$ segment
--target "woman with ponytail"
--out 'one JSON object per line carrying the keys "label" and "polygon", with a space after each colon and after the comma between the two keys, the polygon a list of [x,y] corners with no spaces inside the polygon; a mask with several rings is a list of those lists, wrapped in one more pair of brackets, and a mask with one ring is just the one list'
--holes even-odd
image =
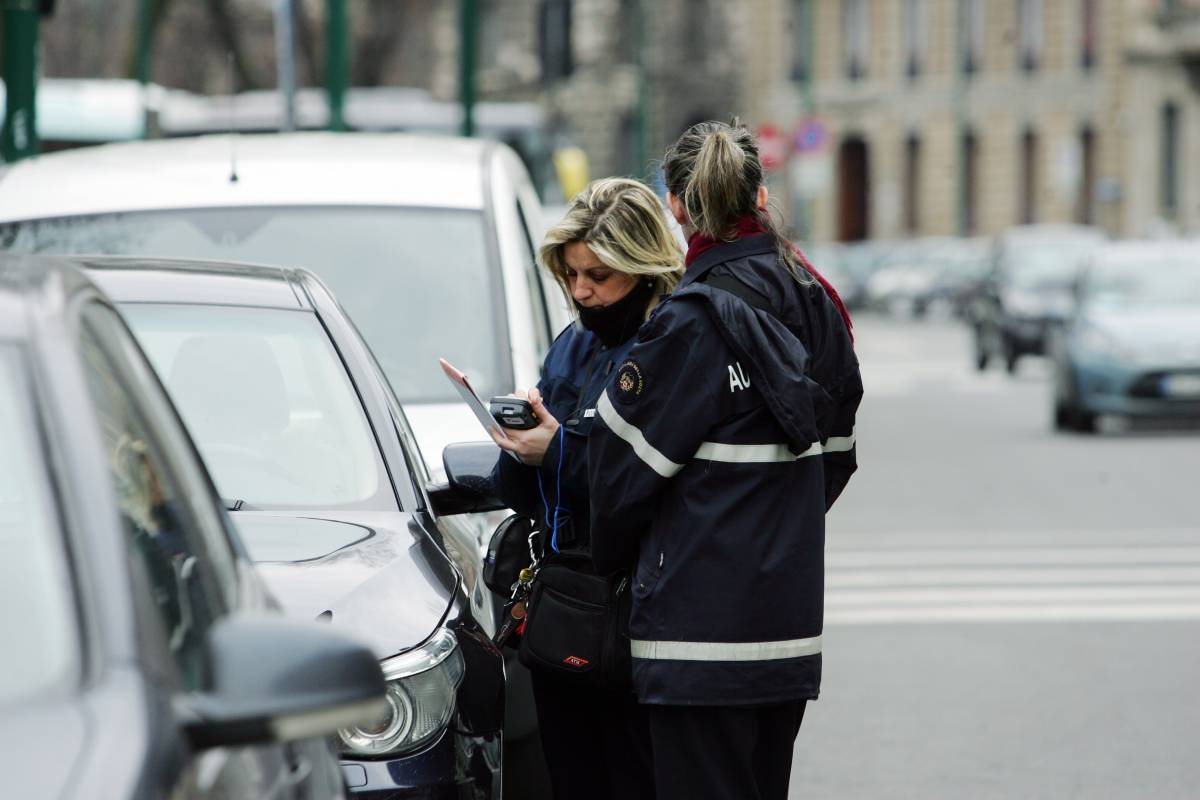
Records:
{"label": "woman with ponytail", "polygon": [[863,389],[851,336],[851,321],[838,295],[772,222],[756,140],[748,130],[735,123],[702,122],[689,128],[663,158],[668,204],[688,239],[685,274],[674,294],[655,309],[600,399],[588,446],[592,557],[601,573],[635,563],[630,631],[634,686],[649,720],[657,798],[786,798],[794,743],[807,701],[818,696],[821,671],[824,569],[824,517],[856,468],[854,419]]}

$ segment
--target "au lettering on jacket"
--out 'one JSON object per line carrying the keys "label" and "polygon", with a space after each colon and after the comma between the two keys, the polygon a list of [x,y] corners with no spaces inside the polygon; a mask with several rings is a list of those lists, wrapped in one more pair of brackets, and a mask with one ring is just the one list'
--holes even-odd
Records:
{"label": "au lettering on jacket", "polygon": [[750,385],[750,381],[749,377],[743,369],[739,361],[732,364],[728,365],[729,381],[730,392],[749,389]]}

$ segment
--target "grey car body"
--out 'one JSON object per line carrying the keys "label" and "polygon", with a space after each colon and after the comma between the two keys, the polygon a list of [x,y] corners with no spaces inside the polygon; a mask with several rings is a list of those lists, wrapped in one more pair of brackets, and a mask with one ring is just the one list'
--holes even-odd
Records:
{"label": "grey car body", "polygon": [[[487,638],[494,629],[493,604],[481,580],[478,547],[461,521],[439,512],[403,412],[361,338],[324,285],[310,272],[275,267],[162,260],[87,259],[90,274],[119,304],[196,436],[250,554],[289,615],[302,619],[323,618],[369,643],[394,683],[396,667],[418,660],[448,632],[453,634],[463,673],[450,693],[448,718],[414,747],[372,754],[352,751],[343,743],[343,769],[352,791],[379,797],[493,797],[500,792],[504,693],[503,658]],[[293,464],[270,462],[271,452],[250,443],[256,427],[287,426],[297,416],[277,360],[280,352],[260,344],[268,321],[282,315],[316,333],[340,375],[325,372],[323,380],[347,381],[369,442],[359,456],[379,466],[378,488],[354,502],[325,503],[318,497],[264,502],[248,491],[253,481],[228,469],[217,442],[231,440],[233,466],[264,460],[269,471],[313,470],[314,460],[298,457]],[[229,348],[224,361],[205,360],[184,369],[187,343],[227,347],[227,334],[170,323],[193,314],[209,319],[224,314],[245,314],[249,333]],[[207,404],[246,408],[245,428],[215,431],[199,415]],[[338,460],[353,444],[345,438],[324,451],[341,473],[358,465]],[[172,367],[157,357],[162,337],[181,339]],[[323,474],[296,477],[318,495],[331,479]],[[168,320],[166,334],[149,321]],[[406,689],[396,702],[411,702],[413,694]],[[226,414],[220,419],[226,426],[240,415]]]}
{"label": "grey car body", "polygon": [[1055,355],[1054,419],[1056,427],[1084,432],[1095,430],[1098,415],[1107,414],[1128,417],[1200,417],[1200,245],[1181,242],[1132,242],[1111,244],[1098,253],[1082,275],[1077,289],[1078,304]]}
{"label": "grey car body", "polygon": [[[152,369],[109,301],[74,266],[63,260],[0,258],[0,435],[6,451],[0,471],[0,548],[6,663],[0,670],[0,773],[5,797],[213,797],[326,798],[343,794],[337,763],[324,738],[206,748],[197,746],[188,729],[213,708],[214,662],[220,660],[214,641],[235,620],[263,617],[285,622],[241,545],[192,444]],[[368,657],[380,694],[383,681]],[[315,635],[332,635],[312,625]]]}

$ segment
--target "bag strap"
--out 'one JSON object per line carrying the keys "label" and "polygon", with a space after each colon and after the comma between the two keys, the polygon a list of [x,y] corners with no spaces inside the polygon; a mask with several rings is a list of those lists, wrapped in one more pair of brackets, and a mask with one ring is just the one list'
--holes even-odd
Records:
{"label": "bag strap", "polygon": [[704,274],[699,280],[709,286],[723,290],[739,298],[752,307],[763,311],[778,320],[779,316],[770,300],[765,296],[730,274],[714,274],[710,271]]}

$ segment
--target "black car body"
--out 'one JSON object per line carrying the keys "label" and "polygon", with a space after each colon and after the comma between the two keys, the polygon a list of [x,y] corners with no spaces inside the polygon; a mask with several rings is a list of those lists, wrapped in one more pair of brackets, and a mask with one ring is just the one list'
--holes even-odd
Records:
{"label": "black car body", "polygon": [[503,659],[488,637],[494,632],[494,604],[479,576],[479,549],[460,520],[442,514],[401,409],[362,340],[331,294],[312,273],[278,268],[155,260],[123,261],[91,259],[90,274],[114,298],[154,364],[194,436],[254,561],[288,613],[302,619],[322,618],[371,644],[389,681],[390,716],[375,727],[342,732],[343,771],[351,790],[378,797],[492,797],[500,794],[504,690]]}
{"label": "black car body", "polygon": [[[0,260],[0,442],[0,596],[5,658],[0,670],[0,769],[5,797],[207,798],[260,797],[316,800],[344,794],[337,761],[325,738],[339,725],[335,705],[370,701],[366,716],[379,713],[384,685],[372,653],[323,627],[286,620],[253,568],[190,439],[152,369],[112,305],[80,271],[65,261],[6,257]],[[326,726],[312,730],[313,714],[325,714]],[[308,717],[285,724],[286,709]]]}
{"label": "black car body", "polygon": [[995,359],[1002,360],[1007,372],[1014,372],[1021,356],[1046,354],[1048,343],[1061,329],[1073,306],[1073,286],[1087,258],[1104,242],[1104,235],[1095,228],[1066,225],[1040,225],[1013,228],[997,238],[990,273],[978,288],[965,316],[974,333],[974,360],[977,368],[983,371]]}

